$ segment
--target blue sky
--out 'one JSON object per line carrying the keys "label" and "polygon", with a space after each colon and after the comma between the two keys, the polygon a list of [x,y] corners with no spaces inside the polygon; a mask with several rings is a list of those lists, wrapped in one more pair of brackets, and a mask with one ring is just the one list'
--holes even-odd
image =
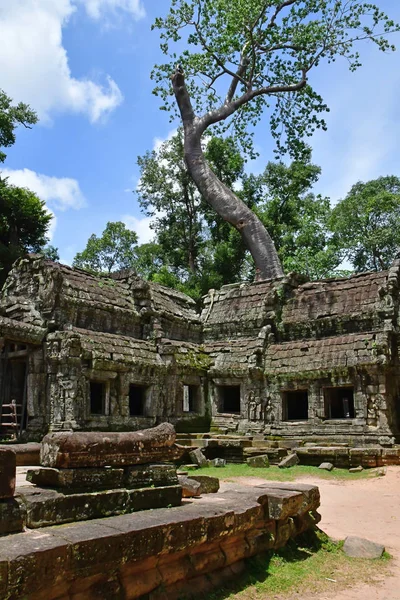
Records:
{"label": "blue sky", "polygon": [[[166,113],[158,110],[159,102],[151,93],[150,71],[155,62],[161,61],[157,31],[151,32],[150,27],[155,17],[168,8],[169,0],[0,0],[0,37],[2,44],[0,55],[0,86],[16,101],[25,101],[38,111],[40,123],[30,130],[19,129],[15,146],[9,150],[2,172],[13,183],[31,188],[43,199],[54,214],[51,243],[59,248],[62,261],[70,263],[77,252],[82,250],[92,232],[100,234],[108,221],[122,220],[138,233],[141,241],[149,241],[149,220],[141,214],[133,193],[138,179],[137,157],[168,136],[173,128]],[[322,176],[315,190],[331,197],[333,202],[344,196],[354,182],[389,174],[399,175],[400,135],[400,51],[386,55],[378,51],[370,44],[361,48],[364,67],[352,75],[344,62],[322,68],[313,75],[312,82],[331,108],[328,118],[328,132],[318,132],[312,140],[314,162],[322,167]],[[265,124],[257,131],[256,143],[261,156],[249,168],[258,173],[273,156],[269,132]],[[400,3],[396,0],[377,0],[378,5],[400,22]]]}

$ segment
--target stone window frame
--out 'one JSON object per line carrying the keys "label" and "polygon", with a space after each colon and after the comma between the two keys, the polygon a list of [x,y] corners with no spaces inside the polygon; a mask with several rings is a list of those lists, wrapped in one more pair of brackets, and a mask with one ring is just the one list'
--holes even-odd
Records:
{"label": "stone window frame", "polygon": [[[185,415],[192,415],[201,413],[201,384],[196,382],[196,383],[184,381],[182,385],[182,413]],[[190,405],[189,398],[190,388],[195,389],[194,408],[193,410],[190,410]],[[188,394],[187,403],[188,408],[189,409],[185,410],[185,392],[186,388],[188,390]]]}
{"label": "stone window frame", "polygon": [[[244,396],[243,398],[244,390],[243,381],[238,378],[219,378],[213,380],[212,385],[212,392],[213,404],[215,408],[215,416],[223,416],[237,418],[241,418],[244,404]],[[240,399],[240,408],[239,412],[224,412],[220,410],[220,404],[221,400],[219,394],[218,388],[222,387],[239,387]]]}
{"label": "stone window frame", "polygon": [[[142,380],[131,380],[128,384],[128,400],[129,414],[129,418],[133,419],[142,418],[148,418],[149,408],[149,404],[151,399],[152,387],[151,383],[145,382]],[[143,410],[142,414],[138,415],[131,415],[130,413],[129,398],[129,394],[131,386],[135,386],[144,388],[144,397]]]}
{"label": "stone window frame", "polygon": [[[310,388],[307,386],[302,386],[298,387],[289,387],[280,389],[281,409],[281,422],[289,423],[293,423],[310,421]],[[298,392],[307,392],[307,418],[288,419],[287,412],[287,398],[285,397],[287,393],[295,393]]]}
{"label": "stone window frame", "polygon": [[[356,416],[356,385],[350,382],[338,385],[325,385],[321,386],[322,399],[323,405],[323,412],[324,414],[323,421],[327,423],[339,421],[342,422],[352,423]],[[345,417],[332,417],[327,414],[328,402],[326,396],[326,391],[332,389],[345,389],[352,390],[353,398],[353,416]]]}
{"label": "stone window frame", "polygon": [[[88,378],[88,386],[89,390],[88,397],[88,413],[90,419],[109,417],[110,415],[110,396],[111,398],[110,389],[110,379],[99,378],[93,377]],[[104,385],[104,398],[103,402],[104,408],[103,412],[100,414],[92,413],[91,408],[90,385],[92,382]]]}

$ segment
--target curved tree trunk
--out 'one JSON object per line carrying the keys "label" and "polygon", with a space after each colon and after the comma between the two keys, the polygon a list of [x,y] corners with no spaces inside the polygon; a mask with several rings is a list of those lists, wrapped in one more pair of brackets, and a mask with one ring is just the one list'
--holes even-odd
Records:
{"label": "curved tree trunk", "polygon": [[256,280],[281,277],[283,272],[273,241],[264,226],[255,214],[226,186],[222,183],[211,169],[205,159],[201,146],[201,137],[204,131],[201,121],[194,114],[184,80],[183,74],[176,72],[172,78],[174,92],[181,114],[184,130],[184,148],[185,160],[190,174],[203,197],[216,211],[223,219],[235,227],[240,233],[244,242],[251,253],[256,267]]}

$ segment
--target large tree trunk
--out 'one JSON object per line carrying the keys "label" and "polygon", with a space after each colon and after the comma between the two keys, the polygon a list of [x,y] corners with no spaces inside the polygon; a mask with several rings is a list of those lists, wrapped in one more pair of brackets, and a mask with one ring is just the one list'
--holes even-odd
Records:
{"label": "large tree trunk", "polygon": [[235,227],[240,233],[255,262],[256,270],[256,279],[264,279],[282,277],[283,271],[273,241],[264,226],[255,214],[226,186],[222,183],[211,169],[205,159],[201,146],[201,137],[203,133],[201,122],[194,114],[182,73],[176,72],[172,78],[174,92],[181,114],[184,130],[184,146],[185,160],[190,174],[203,197],[216,211],[223,219]]}

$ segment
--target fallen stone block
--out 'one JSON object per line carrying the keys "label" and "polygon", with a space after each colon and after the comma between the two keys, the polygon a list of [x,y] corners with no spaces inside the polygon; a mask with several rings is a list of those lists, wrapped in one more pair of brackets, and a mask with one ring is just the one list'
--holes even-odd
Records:
{"label": "fallen stone block", "polygon": [[204,467],[208,466],[208,462],[202,451],[198,448],[189,453],[190,458],[194,464],[201,468]]}
{"label": "fallen stone block", "polygon": [[300,461],[296,453],[292,453],[294,454],[290,454],[286,457],[281,460],[278,465],[279,468],[289,468],[299,464]]}
{"label": "fallen stone block", "polygon": [[206,475],[190,474],[190,479],[197,481],[200,485],[200,494],[216,493],[219,489],[220,485],[219,478]]}
{"label": "fallen stone block", "polygon": [[0,449],[5,449],[14,451],[16,455],[16,466],[33,466],[40,465],[40,443],[32,442],[21,444],[22,443],[11,444],[7,444],[0,445]]}
{"label": "fallen stone block", "polygon": [[334,466],[332,463],[326,462],[324,462],[320,464],[318,468],[322,470],[331,471],[333,470]]}
{"label": "fallen stone block", "polygon": [[222,458],[216,458],[211,461],[212,466],[216,467],[221,468],[226,466],[226,460]]}
{"label": "fallen stone block", "polygon": [[384,546],[366,539],[354,536],[348,536],[345,540],[343,547],[345,554],[351,557],[357,558],[361,558],[376,559],[381,558],[385,550]]}
{"label": "fallen stone block", "polygon": [[158,462],[168,462],[180,458],[186,450],[185,447],[178,446],[175,442],[176,433],[173,426],[167,422],[156,427],[140,431],[119,433],[113,432],[61,432],[46,435],[42,440],[41,449],[41,466],[57,468],[96,467],[113,466],[117,467]]}
{"label": "fallen stone block", "polygon": [[359,466],[350,468],[349,471],[351,473],[355,473],[362,472],[364,470],[362,466],[360,464]]}
{"label": "fallen stone block", "polygon": [[16,469],[16,457],[15,453],[11,450],[5,449],[0,449],[0,499],[10,498],[13,497],[15,491]]}
{"label": "fallen stone block", "polygon": [[[184,465],[185,470],[188,471],[196,471],[200,468],[199,465],[195,464],[187,464],[189,465]],[[208,467],[208,462],[207,465]]]}
{"label": "fallen stone block", "polygon": [[182,496],[186,498],[191,497],[196,497],[201,495],[200,488],[201,487],[200,483],[188,477],[184,476],[178,476],[179,485],[182,487]]}
{"label": "fallen stone block", "polygon": [[258,468],[269,468],[269,459],[267,455],[258,455],[260,456],[255,456],[247,458],[246,462],[249,467]]}

